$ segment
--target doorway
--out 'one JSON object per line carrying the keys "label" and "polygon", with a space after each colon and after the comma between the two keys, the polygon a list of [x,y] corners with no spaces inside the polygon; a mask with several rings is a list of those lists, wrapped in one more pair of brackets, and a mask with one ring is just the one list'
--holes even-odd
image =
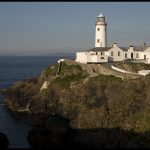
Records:
{"label": "doorway", "polygon": [[146,55],[144,55],[144,60],[146,60]]}
{"label": "doorway", "polygon": [[133,53],[131,53],[131,58],[133,61]]}

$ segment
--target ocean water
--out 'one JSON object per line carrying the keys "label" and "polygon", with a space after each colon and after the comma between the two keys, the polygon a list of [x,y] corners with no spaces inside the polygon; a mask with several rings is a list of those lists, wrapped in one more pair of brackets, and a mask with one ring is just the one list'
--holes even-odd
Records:
{"label": "ocean water", "polygon": [[[0,89],[6,88],[10,86],[17,81],[18,81],[35,77],[39,76],[43,69],[51,65],[52,64],[57,63],[57,60],[63,57],[60,56],[56,57],[49,56],[51,57],[0,57]],[[31,129],[31,126],[22,120],[19,120],[13,117],[12,115],[6,108],[3,104],[0,104],[0,132],[2,132],[8,137],[9,141],[9,148],[29,148],[30,146],[28,143],[26,138],[29,130]],[[0,103],[2,103],[4,99],[4,97],[0,96]],[[68,56],[62,58],[66,58],[72,59]]]}

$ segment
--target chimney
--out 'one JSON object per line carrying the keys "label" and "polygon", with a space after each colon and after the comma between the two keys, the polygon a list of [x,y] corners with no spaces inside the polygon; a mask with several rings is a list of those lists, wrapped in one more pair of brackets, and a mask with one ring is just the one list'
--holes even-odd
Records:
{"label": "chimney", "polygon": [[130,45],[129,48],[129,50],[133,51],[134,50],[134,46]]}
{"label": "chimney", "polygon": [[113,43],[113,47],[117,47],[117,43]]}
{"label": "chimney", "polygon": [[143,46],[144,47],[146,47],[146,43],[144,41]]}

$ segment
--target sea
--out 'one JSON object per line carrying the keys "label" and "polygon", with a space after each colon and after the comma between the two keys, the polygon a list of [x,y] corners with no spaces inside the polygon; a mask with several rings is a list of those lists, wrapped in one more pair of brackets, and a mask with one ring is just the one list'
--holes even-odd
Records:
{"label": "sea", "polygon": [[[41,57],[37,56],[33,57],[29,56],[24,57],[20,56],[12,56],[8,57],[0,57],[0,89],[6,89],[13,84],[18,81],[31,78],[38,77],[45,68],[55,63],[60,59],[74,59],[74,56],[43,56]],[[30,148],[30,146],[27,140],[27,136],[30,129],[32,128],[31,125],[21,119],[18,119],[13,116],[3,103],[4,98],[1,94],[0,97],[0,132],[4,133],[7,137],[9,141],[9,148]]]}

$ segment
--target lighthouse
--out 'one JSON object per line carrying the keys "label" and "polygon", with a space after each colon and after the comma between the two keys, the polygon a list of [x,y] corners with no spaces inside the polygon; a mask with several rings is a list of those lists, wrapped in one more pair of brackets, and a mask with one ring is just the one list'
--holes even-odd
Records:
{"label": "lighthouse", "polygon": [[107,29],[106,31],[107,22],[105,22],[105,16],[104,16],[100,13],[97,17],[95,25],[96,26],[95,30],[96,28],[95,33],[95,47],[107,47],[107,36],[106,38],[107,34]]}

